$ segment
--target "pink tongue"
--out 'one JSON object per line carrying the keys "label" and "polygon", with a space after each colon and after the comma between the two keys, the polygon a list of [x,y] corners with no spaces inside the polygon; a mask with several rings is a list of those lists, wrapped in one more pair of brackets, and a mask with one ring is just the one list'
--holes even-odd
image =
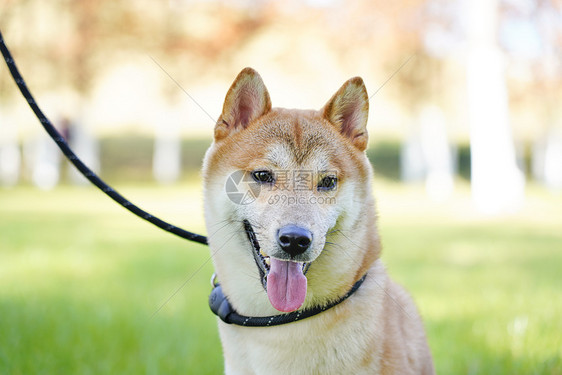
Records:
{"label": "pink tongue", "polygon": [[270,302],[275,309],[284,312],[291,312],[300,308],[304,302],[307,290],[307,280],[302,271],[303,264],[295,262],[278,260],[270,257],[270,270],[267,277],[267,294]]}

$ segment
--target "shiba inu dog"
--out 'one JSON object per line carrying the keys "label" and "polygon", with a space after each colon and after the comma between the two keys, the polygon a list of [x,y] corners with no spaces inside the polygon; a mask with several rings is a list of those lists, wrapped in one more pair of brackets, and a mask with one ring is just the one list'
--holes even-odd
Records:
{"label": "shiba inu dog", "polygon": [[[252,69],[246,68],[238,76],[227,93],[222,112],[214,130],[214,141],[205,156],[203,169],[205,217],[210,248],[220,288],[219,329],[225,360],[225,374],[433,374],[434,370],[422,323],[416,308],[408,294],[389,278],[379,258],[381,249],[371,188],[372,169],[365,155],[367,144],[368,95],[362,79],[357,77],[347,81],[320,111],[272,108],[270,97],[261,77]],[[272,324],[286,318],[290,317],[290,323],[276,326]],[[227,317],[239,317],[234,325]],[[259,320],[259,326],[243,326]]]}

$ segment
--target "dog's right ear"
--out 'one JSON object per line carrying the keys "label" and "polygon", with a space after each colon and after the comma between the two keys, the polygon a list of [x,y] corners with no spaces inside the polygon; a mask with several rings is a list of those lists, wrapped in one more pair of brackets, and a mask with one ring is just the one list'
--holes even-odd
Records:
{"label": "dog's right ear", "polygon": [[253,121],[271,111],[271,102],[269,94],[259,74],[251,68],[245,68],[238,75],[227,93],[223,107],[222,113],[216,125],[214,134],[216,142],[236,132],[246,128]]}

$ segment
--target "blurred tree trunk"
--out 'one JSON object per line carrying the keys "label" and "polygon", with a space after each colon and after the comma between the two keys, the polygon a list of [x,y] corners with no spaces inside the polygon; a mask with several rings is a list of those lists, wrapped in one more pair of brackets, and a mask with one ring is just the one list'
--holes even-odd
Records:
{"label": "blurred tree trunk", "polygon": [[475,0],[467,3],[468,31],[468,41],[467,78],[472,172],[471,177],[473,199],[479,210],[488,213],[499,213],[515,209],[521,204],[524,197],[524,179],[522,173],[517,169],[515,151],[509,121],[507,92],[502,55],[497,44],[498,0]]}

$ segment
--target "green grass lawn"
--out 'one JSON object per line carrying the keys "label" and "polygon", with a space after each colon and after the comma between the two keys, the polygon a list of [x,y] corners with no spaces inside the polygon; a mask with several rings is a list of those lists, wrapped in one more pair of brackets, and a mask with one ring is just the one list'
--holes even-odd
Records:
{"label": "green grass lawn", "polygon": [[[26,186],[0,191],[0,374],[221,374],[222,359],[215,319],[206,306],[212,267],[206,247],[174,237],[136,218],[90,187],[62,187],[46,193]],[[562,374],[562,197],[531,186],[526,205],[514,215],[485,218],[472,210],[466,186],[460,188],[452,201],[441,204],[429,203],[422,189],[383,182],[375,184],[384,250],[383,258],[392,276],[410,290],[422,312],[437,369],[439,374]],[[119,191],[149,211],[184,228],[204,233],[201,210],[201,194],[197,184],[185,184],[171,187],[143,186],[121,186]]]}

